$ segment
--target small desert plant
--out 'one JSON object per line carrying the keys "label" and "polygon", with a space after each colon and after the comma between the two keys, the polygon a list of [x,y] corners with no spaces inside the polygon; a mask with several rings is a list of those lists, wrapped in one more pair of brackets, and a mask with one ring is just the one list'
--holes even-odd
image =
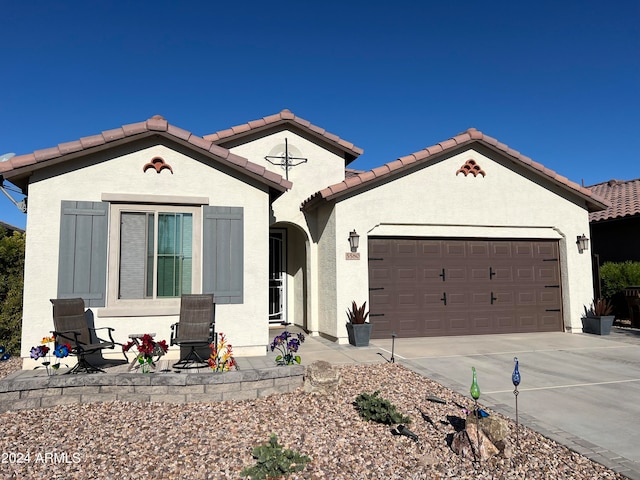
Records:
{"label": "small desert plant", "polygon": [[378,396],[380,391],[375,391],[373,394],[363,393],[357,396],[354,404],[358,410],[360,416],[367,421],[372,421],[389,425],[404,423],[410,423],[411,419],[403,415],[397,411],[396,407],[387,400]]}
{"label": "small desert plant", "polygon": [[366,312],[366,300],[361,307],[358,307],[355,301],[353,300],[352,305],[350,310],[347,310],[347,314],[349,322],[353,324],[364,324],[370,312]]}
{"label": "small desert plant", "polygon": [[604,298],[599,298],[594,300],[589,308],[585,307],[585,316],[606,316],[612,314],[613,308],[609,300]]}
{"label": "small desert plant", "polygon": [[305,464],[311,461],[309,457],[299,454],[299,453],[289,449],[284,450],[282,446],[278,444],[278,440],[276,435],[272,433],[268,444],[258,446],[254,448],[252,453],[257,462],[254,466],[244,468],[241,472],[241,476],[259,480],[264,479],[277,478],[290,473],[300,471],[305,468]]}

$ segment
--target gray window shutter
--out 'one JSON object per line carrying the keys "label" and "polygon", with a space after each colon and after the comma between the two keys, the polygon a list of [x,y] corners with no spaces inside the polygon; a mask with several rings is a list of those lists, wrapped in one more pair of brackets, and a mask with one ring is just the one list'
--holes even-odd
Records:
{"label": "gray window shutter", "polygon": [[243,207],[227,207],[205,206],[203,210],[204,217],[203,226],[203,293],[213,293],[217,304],[243,303]]}
{"label": "gray window shutter", "polygon": [[105,307],[108,227],[108,203],[96,202],[62,201],[62,208],[60,226],[59,266],[58,271],[58,298],[70,298],[79,297],[83,298],[87,307]]}

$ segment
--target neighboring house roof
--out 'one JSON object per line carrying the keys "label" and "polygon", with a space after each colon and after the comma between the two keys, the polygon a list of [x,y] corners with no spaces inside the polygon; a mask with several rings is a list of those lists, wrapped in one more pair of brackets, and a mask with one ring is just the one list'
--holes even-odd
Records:
{"label": "neighboring house roof", "polygon": [[204,154],[215,160],[251,177],[257,179],[277,191],[282,192],[290,188],[293,184],[281,176],[245,159],[210,141],[170,124],[161,115],[156,115],[146,121],[130,124],[111,130],[105,131],[100,134],[61,144],[54,147],[36,151],[30,154],[16,156],[5,162],[0,163],[0,175],[9,180],[14,184],[25,190],[28,183],[28,177],[35,171],[59,163],[68,161],[112,146],[130,142],[153,135],[163,136]]}
{"label": "neighboring house roof", "polygon": [[24,230],[20,228],[4,222],[0,220],[0,227],[1,227],[10,232],[17,232],[22,233],[26,232]]}
{"label": "neighboring house roof", "polygon": [[284,124],[288,124],[298,128],[316,138],[337,148],[345,154],[345,159],[347,164],[363,153],[363,149],[357,147],[352,143],[344,140],[320,127],[316,126],[305,120],[297,116],[287,109],[283,109],[280,113],[269,116],[211,134],[202,136],[204,139],[209,140],[219,145],[224,145],[230,142],[233,142],[246,136],[255,134]]}
{"label": "neighboring house roof", "polygon": [[609,201],[611,205],[606,210],[590,213],[590,222],[596,222],[640,215],[640,179],[625,181],[613,180],[588,187],[593,193]]}
{"label": "neighboring house roof", "polygon": [[506,156],[514,162],[545,178],[585,200],[590,211],[595,211],[605,209],[609,203],[595,194],[589,189],[573,182],[527,157],[519,152],[474,128],[471,128],[447,140],[396,160],[366,172],[346,177],[344,181],[332,185],[316,193],[303,202],[301,209],[305,210],[313,207],[323,200],[334,200],[373,186],[420,164],[428,165],[444,155],[462,147],[468,147],[475,143],[480,144]]}

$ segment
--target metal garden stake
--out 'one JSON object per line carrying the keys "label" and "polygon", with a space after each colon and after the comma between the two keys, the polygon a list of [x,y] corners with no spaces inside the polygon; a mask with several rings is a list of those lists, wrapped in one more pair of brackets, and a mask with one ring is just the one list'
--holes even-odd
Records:
{"label": "metal garden stake", "polygon": [[518,433],[519,429],[518,412],[518,387],[521,381],[521,377],[519,371],[519,363],[517,357],[514,357],[515,366],[512,375],[512,382],[514,386],[515,405],[516,419],[516,447],[518,447]]}
{"label": "metal garden stake", "polygon": [[477,383],[476,371],[475,367],[472,367],[472,384],[470,389],[470,393],[473,399],[474,399],[475,409],[474,409],[476,420],[477,443],[478,461],[481,462],[480,445],[479,431],[478,406],[477,401],[480,397],[480,391],[479,387]]}
{"label": "metal garden stake", "polygon": [[390,361],[391,363],[395,363],[394,350],[396,334],[395,332],[392,332],[391,336],[392,338],[392,348]]}

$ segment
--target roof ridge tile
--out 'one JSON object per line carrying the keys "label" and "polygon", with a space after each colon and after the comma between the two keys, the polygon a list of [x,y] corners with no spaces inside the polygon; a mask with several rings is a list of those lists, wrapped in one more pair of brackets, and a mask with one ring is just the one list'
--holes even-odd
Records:
{"label": "roof ridge tile", "polygon": [[322,128],[296,115],[288,109],[285,109],[276,114],[271,115],[223,130],[202,136],[206,139],[215,142],[224,142],[236,135],[242,135],[257,129],[268,128],[285,122],[289,122],[314,134],[324,138],[327,142],[332,143],[345,150],[351,155],[356,157],[362,154],[363,150],[352,143],[342,139],[337,135],[333,134]]}
{"label": "roof ridge tile", "polygon": [[[589,208],[601,209],[608,204],[607,200],[595,194],[590,190],[570,181],[565,177],[535,161],[496,139],[485,134],[474,128],[470,128],[465,131],[449,139],[402,157],[366,172],[360,173],[350,177],[351,188],[358,188],[362,185],[366,185],[379,179],[399,172],[410,165],[426,161],[430,156],[449,151],[471,141],[481,142],[492,147],[526,166],[535,170],[540,174],[590,199]],[[340,182],[317,192],[312,199],[322,198],[329,199],[344,190],[343,186],[345,182]],[[309,202],[304,202],[300,208],[304,208]],[[356,184],[355,178],[359,178],[361,182]]]}
{"label": "roof ridge tile", "polygon": [[[250,162],[243,157],[232,154],[229,150],[214,143],[210,139],[206,139],[181,128],[169,124],[165,118],[160,115],[155,115],[145,121],[124,125],[120,127],[104,131],[99,134],[88,136],[69,142],[62,143],[54,147],[38,150],[28,154],[13,157],[9,161],[0,163],[0,172],[4,173],[8,180],[15,176],[5,174],[11,171],[41,163],[70,154],[97,147],[126,138],[149,132],[163,132],[194,147],[202,149],[231,164],[241,168],[246,171],[259,176],[269,183],[288,189],[292,187],[292,183],[274,172],[267,172],[264,167]],[[248,131],[248,127],[239,127]],[[36,166],[31,168],[37,169],[42,167]]]}

